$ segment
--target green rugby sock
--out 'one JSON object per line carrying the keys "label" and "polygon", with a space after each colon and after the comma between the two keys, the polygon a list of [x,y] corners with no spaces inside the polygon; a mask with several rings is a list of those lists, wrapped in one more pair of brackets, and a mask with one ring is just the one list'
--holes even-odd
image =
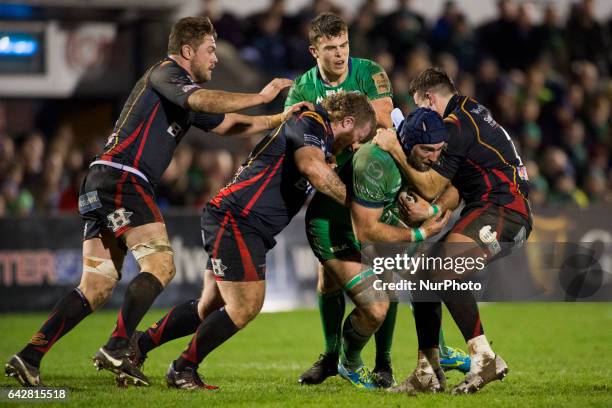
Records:
{"label": "green rugby sock", "polygon": [[385,319],[375,335],[376,349],[376,366],[391,363],[391,352],[393,337],[397,314],[398,302],[390,302],[388,311]]}
{"label": "green rugby sock", "polygon": [[363,362],[361,358],[361,352],[367,343],[371,335],[363,335],[356,330],[352,323],[352,312],[345,320],[343,328],[343,339],[341,359],[341,363],[347,368],[352,369],[356,369],[363,365]]}
{"label": "green rugby sock", "polygon": [[340,354],[342,335],[342,321],[344,317],[345,309],[345,300],[343,292],[341,290],[331,293],[318,293],[318,300],[319,308],[325,342],[325,354]]}

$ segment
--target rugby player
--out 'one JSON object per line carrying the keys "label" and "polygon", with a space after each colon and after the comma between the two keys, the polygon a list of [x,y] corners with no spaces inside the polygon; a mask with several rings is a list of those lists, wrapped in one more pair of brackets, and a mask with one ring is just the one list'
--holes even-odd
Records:
{"label": "rugby player", "polygon": [[[367,96],[376,112],[377,126],[384,128],[391,127],[392,95],[391,84],[384,70],[374,61],[349,56],[348,26],[340,17],[330,13],[323,13],[312,20],[309,27],[309,50],[316,61],[316,66],[296,78],[285,102],[286,108],[300,101],[319,103],[326,97],[341,92],[358,92]],[[345,312],[345,300],[342,288],[329,275],[321,264],[318,270],[318,301],[325,343],[325,348],[319,359],[306,371],[298,379],[301,384],[319,384],[329,377],[337,374],[342,335],[342,323]],[[397,302],[391,301],[386,319],[375,334],[376,348],[376,359],[374,371],[382,386],[389,386],[394,382],[391,364],[391,350],[397,311]],[[446,368],[457,368],[465,366],[466,355],[459,350],[453,349],[442,344],[441,353]],[[352,159],[352,149],[334,153],[336,162],[340,167]],[[440,335],[442,343],[444,338],[441,331]]]}
{"label": "rugby player", "polygon": [[121,276],[121,267],[128,249],[139,263],[140,272],[128,285],[115,328],[108,341],[95,355],[94,362],[98,367],[110,370],[123,379],[148,386],[149,380],[128,359],[128,342],[137,325],[158,295],[174,276],[173,254],[162,216],[155,203],[154,188],[170,161],[177,145],[191,125],[220,134],[255,133],[278,126],[291,110],[284,114],[254,117],[228,113],[272,101],[292,81],[276,78],[258,94],[245,94],[206,90],[199,85],[209,80],[217,60],[214,28],[207,17],[188,17],[177,22],[170,33],[167,58],[153,65],[136,84],[130,95],[102,153],[91,163],[89,172],[82,186],[79,199],[79,212],[85,223],[83,242],[83,272],[80,284],[58,302],[47,320],[26,346],[6,363],[5,372],[26,386],[42,386],[39,371],[41,359],[57,341],[88,315],[99,308],[107,301]]}
{"label": "rugby player", "polygon": [[[374,144],[367,143],[360,147],[349,161],[339,168],[338,174],[349,188],[351,199],[350,208],[343,207],[319,193],[315,195],[308,208],[306,216],[306,229],[310,245],[318,259],[324,267],[329,279],[333,279],[351,299],[356,306],[344,321],[340,361],[338,371],[341,376],[359,388],[391,387],[393,383],[382,382],[365,367],[360,356],[361,351],[371,336],[382,323],[385,318],[389,302],[386,292],[374,290],[373,283],[377,278],[371,269],[364,270],[361,260],[361,242],[417,242],[440,232],[449,219],[450,210],[442,217],[432,217],[419,228],[408,229],[397,216],[397,197],[401,188],[409,185],[391,156]],[[409,155],[408,159],[417,167],[427,169],[436,161],[447,137],[441,118],[434,111],[427,111],[427,115],[413,114],[408,120],[414,118],[420,122],[412,127],[402,126],[407,130],[427,124],[428,132],[399,132],[403,147]],[[455,191],[454,202],[446,205],[452,209],[458,204],[459,198]],[[428,126],[438,121],[439,127]]]}
{"label": "rugby player", "polygon": [[207,204],[202,219],[202,229],[205,249],[209,256],[204,278],[204,288],[200,299],[192,300],[176,306],[144,335],[134,341],[135,349],[134,362],[139,365],[145,361],[147,350],[173,339],[195,332],[186,350],[170,366],[166,374],[168,386],[184,389],[203,389],[217,388],[204,383],[197,371],[199,365],[208,354],[230,338],[257,316],[263,304],[265,292],[265,255],[275,244],[274,236],[282,231],[304,204],[312,186],[341,205],[347,205],[346,187],[328,164],[334,151],[339,151],[351,144],[371,137],[375,129],[376,121],[374,110],[365,96],[354,93],[341,93],[328,98],[314,108],[294,115],[276,129],[270,132],[253,150],[232,181]]}
{"label": "rugby player", "polygon": [[[455,186],[466,203],[459,220],[445,238],[443,242],[453,244],[444,247],[445,256],[461,256],[482,257],[488,262],[507,254],[512,247],[522,245],[532,229],[532,217],[528,198],[529,186],[526,170],[508,133],[493,118],[488,109],[471,98],[459,95],[448,75],[439,69],[429,68],[422,72],[411,84],[411,92],[417,106],[433,109],[443,117],[449,135],[447,147],[429,172],[419,172],[403,159],[405,155],[392,130],[381,130],[375,141],[401,163],[402,169],[413,182],[418,192],[426,199],[436,196],[450,184]],[[452,389],[455,394],[476,392],[490,382],[504,378],[508,371],[505,361],[494,353],[484,333],[477,304],[472,293],[458,291],[452,294],[439,293],[463,335],[471,358],[470,370],[463,381]],[[418,366],[407,379],[392,391],[410,393],[435,392],[445,389],[445,379],[438,362],[438,331],[440,326],[441,302],[414,302],[414,310],[419,346]],[[443,276],[443,271],[429,270],[429,274],[435,278]]]}

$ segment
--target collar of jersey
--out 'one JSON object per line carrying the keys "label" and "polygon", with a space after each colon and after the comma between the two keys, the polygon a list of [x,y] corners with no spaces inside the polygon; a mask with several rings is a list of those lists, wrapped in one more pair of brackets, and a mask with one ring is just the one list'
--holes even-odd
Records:
{"label": "collar of jersey", "polygon": [[455,93],[449,101],[446,108],[444,113],[443,118],[446,118],[449,114],[453,112],[458,105],[459,101],[462,97],[461,95]]}
{"label": "collar of jersey", "polygon": [[352,62],[353,58],[349,56],[348,67],[348,74],[344,81],[340,84],[336,86],[332,86],[328,85],[327,81],[323,78],[320,72],[318,65],[316,66],[316,70],[318,78],[320,79],[324,86],[324,87],[331,88],[337,88],[343,85],[349,78],[352,72]]}

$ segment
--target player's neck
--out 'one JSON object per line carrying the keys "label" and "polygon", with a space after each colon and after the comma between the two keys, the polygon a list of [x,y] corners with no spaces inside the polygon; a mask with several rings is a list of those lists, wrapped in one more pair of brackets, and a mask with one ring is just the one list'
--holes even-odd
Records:
{"label": "player's neck", "polygon": [[192,71],[191,73],[190,66],[189,61],[188,61],[177,55],[169,55],[168,57],[174,61],[189,74],[189,76],[193,78]]}
{"label": "player's neck", "polygon": [[322,78],[326,83],[327,85],[335,87],[338,86],[344,82],[348,76],[349,71],[348,66],[346,70],[342,74],[338,75],[334,74],[335,73],[325,71],[323,67],[319,64],[319,71]]}

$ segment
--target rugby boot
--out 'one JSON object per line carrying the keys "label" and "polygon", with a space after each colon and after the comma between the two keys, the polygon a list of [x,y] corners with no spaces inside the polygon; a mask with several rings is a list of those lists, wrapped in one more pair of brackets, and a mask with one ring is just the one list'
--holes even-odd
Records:
{"label": "rugby boot", "polygon": [[103,345],[93,357],[94,366],[99,370],[104,369],[112,372],[117,375],[117,381],[120,386],[129,384],[149,386],[151,381],[130,361],[130,352],[128,348],[115,350],[109,350]]}
{"label": "rugby boot", "polygon": [[390,362],[385,362],[376,365],[373,371],[374,380],[380,388],[388,388],[398,385],[393,375],[393,370]]}
{"label": "rugby boot", "polygon": [[310,385],[321,384],[327,377],[338,375],[338,368],[339,354],[321,354],[318,360],[306,371],[299,377],[298,382],[303,385],[305,384]]}
{"label": "rugby boot", "polygon": [[452,391],[453,395],[462,394],[469,394],[477,392],[490,382],[497,380],[502,381],[507,374],[509,370],[505,361],[499,355],[491,356],[484,355],[482,356],[476,356],[472,361],[472,366],[462,382],[455,386]]}
{"label": "rugby boot", "polygon": [[379,388],[372,373],[368,368],[363,365],[356,369],[352,369],[348,368],[341,363],[339,363],[337,368],[339,376],[349,381],[353,385],[358,388],[367,389],[372,389]]}
{"label": "rugby boot", "polygon": [[207,384],[202,380],[195,368],[188,367],[180,371],[175,370],[174,362],[172,362],[169,367],[166,374],[166,380],[168,387],[187,390],[194,390],[198,389],[211,390],[217,390],[219,387]]}
{"label": "rugby boot", "polygon": [[440,349],[440,365],[444,371],[457,370],[465,373],[469,372],[470,368],[471,360],[468,354],[458,348],[445,346]]}
{"label": "rugby boot", "polygon": [[5,365],[5,376],[15,378],[22,386],[29,387],[42,387],[45,385],[41,382],[39,368],[35,367],[28,363],[19,356],[20,355],[15,353]]}
{"label": "rugby boot", "polygon": [[[443,392],[446,387],[446,378],[442,369],[437,361],[437,356],[439,352],[437,348],[434,348],[423,351],[419,351],[419,357],[416,368],[410,376],[399,385],[387,389],[388,392],[397,393],[404,393],[411,396],[415,396],[424,393],[434,393]],[[430,357],[434,364],[431,364],[426,355],[431,355]],[[436,366],[435,370],[433,365]]]}

